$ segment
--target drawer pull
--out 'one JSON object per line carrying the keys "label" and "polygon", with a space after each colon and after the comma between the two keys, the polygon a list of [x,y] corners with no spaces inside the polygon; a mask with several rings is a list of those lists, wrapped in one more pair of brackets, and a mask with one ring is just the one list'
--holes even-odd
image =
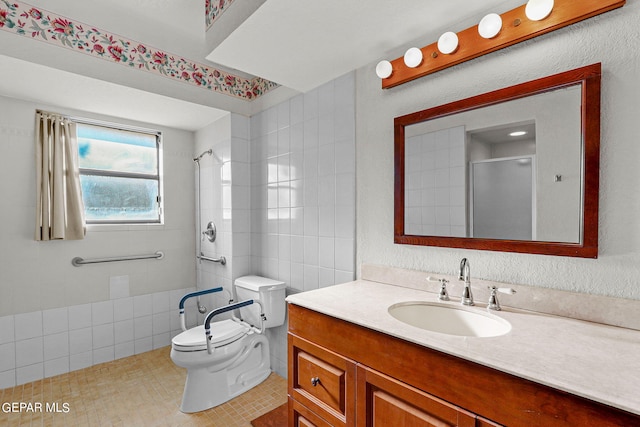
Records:
{"label": "drawer pull", "polygon": [[317,386],[320,382],[320,381],[319,377],[314,377],[311,379],[311,383],[313,387]]}

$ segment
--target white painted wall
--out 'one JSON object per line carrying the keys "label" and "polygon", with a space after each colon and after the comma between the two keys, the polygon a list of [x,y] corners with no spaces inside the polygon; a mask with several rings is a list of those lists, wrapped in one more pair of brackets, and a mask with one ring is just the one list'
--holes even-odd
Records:
{"label": "white painted wall", "polygon": [[[640,2],[628,2],[623,8],[535,39],[388,90],[382,90],[372,64],[357,71],[356,109],[357,189],[357,264],[370,263],[454,274],[462,257],[470,259],[472,277],[597,294],[640,299],[640,190],[640,170],[637,166],[640,155],[636,125],[640,111],[637,95],[640,91],[640,52],[634,44],[640,39],[640,30],[636,24],[640,16]],[[602,95],[602,123],[600,189],[599,258],[595,260],[561,257],[399,245],[393,244],[393,118],[401,115],[601,61],[603,66]]]}
{"label": "white painted wall", "polygon": [[[171,335],[179,330],[176,313],[179,298],[189,289],[195,287],[194,224],[193,133],[63,109],[32,102],[0,97],[0,327],[0,389],[169,345]],[[35,207],[35,153],[34,128],[36,108],[95,119],[161,130],[163,134],[165,224],[161,225],[90,226],[86,238],[80,241],[52,241],[38,242],[34,241]],[[73,267],[70,260],[75,257],[92,258],[152,253],[159,250],[165,253],[165,259],[118,262]]]}

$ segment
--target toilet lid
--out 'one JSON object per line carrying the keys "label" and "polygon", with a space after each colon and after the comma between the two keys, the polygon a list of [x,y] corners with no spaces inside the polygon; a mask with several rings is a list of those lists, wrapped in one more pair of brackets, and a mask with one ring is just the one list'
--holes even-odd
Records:
{"label": "toilet lid", "polygon": [[[212,343],[213,347],[219,347],[234,341],[244,335],[249,329],[249,327],[229,319],[211,323],[211,329]],[[206,343],[204,325],[200,325],[181,333],[172,339],[173,348],[180,351],[197,351],[206,349]]]}

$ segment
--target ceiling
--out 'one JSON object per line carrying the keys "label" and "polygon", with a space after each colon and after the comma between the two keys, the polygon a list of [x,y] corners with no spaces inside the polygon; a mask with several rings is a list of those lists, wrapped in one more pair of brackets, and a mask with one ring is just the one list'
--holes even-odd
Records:
{"label": "ceiling", "polygon": [[[28,4],[204,64],[210,61],[223,70],[265,78],[283,86],[263,96],[261,101],[230,100],[228,95],[206,93],[166,79],[134,76],[136,72],[124,69],[130,74],[106,72],[103,61],[74,52],[63,55],[65,60],[55,60],[62,49],[2,31],[0,35],[0,71],[3,76],[23,76],[19,79],[0,79],[0,95],[39,101],[52,105],[194,130],[200,129],[229,111],[250,115],[297,92],[306,92],[349,71],[399,56],[411,45],[424,46],[435,41],[441,32],[467,28],[488,12],[501,13],[525,2],[512,0],[450,0],[446,1],[408,0],[397,2],[378,0],[268,0],[243,22],[236,24],[235,29],[211,51],[207,53],[204,20],[204,0],[111,0],[107,2],[96,0],[29,0]],[[63,84],[43,86],[54,79]],[[215,21],[210,31],[217,31]],[[124,104],[119,99],[133,100]],[[45,75],[52,79],[38,78]]]}

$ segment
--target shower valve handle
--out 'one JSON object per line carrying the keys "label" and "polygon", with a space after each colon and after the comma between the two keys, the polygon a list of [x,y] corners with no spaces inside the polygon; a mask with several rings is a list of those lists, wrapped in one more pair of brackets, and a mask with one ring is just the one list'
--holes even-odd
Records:
{"label": "shower valve handle", "polygon": [[207,225],[207,229],[204,231],[202,231],[203,236],[206,236],[209,241],[210,242],[214,242],[216,238],[217,233],[215,224],[211,220]]}

